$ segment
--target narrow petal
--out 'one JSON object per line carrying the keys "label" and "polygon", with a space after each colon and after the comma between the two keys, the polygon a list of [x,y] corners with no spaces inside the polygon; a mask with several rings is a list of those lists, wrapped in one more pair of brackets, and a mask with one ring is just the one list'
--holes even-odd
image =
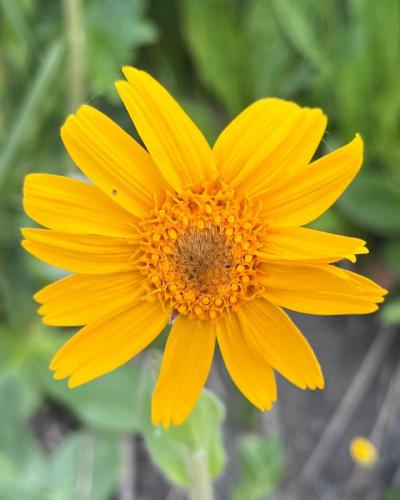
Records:
{"label": "narrow petal", "polygon": [[47,286],[35,294],[34,299],[41,304],[39,312],[43,317],[43,322],[48,325],[65,326],[78,326],[85,325],[124,306],[133,305],[143,293],[141,286],[143,281],[143,275],[136,272],[102,275],[73,275],[62,279]]}
{"label": "narrow petal", "polygon": [[105,274],[131,270],[130,260],[135,249],[127,240],[119,239],[105,236],[85,235],[77,235],[56,231],[37,229],[23,229],[22,234],[26,239],[22,241],[22,245],[26,250],[39,259],[53,266],[78,274]]}
{"label": "narrow petal", "polygon": [[104,114],[88,105],[83,105],[78,111],[76,115],[69,116],[61,130],[61,136],[65,146],[73,160],[86,176],[105,193],[130,213],[139,217],[144,217],[154,205],[154,199],[161,198],[168,185],[162,177],[148,153],[129,135]]}
{"label": "narrow petal", "polygon": [[27,214],[36,222],[50,229],[79,234],[93,234],[120,237],[128,237],[132,235],[132,222],[136,220],[133,216],[115,203],[98,188],[78,180],[62,176],[43,174],[31,174],[25,177],[24,188],[24,208]]}
{"label": "narrow petal", "polygon": [[217,167],[222,177],[241,190],[246,190],[250,195],[260,189],[270,185],[273,179],[280,175],[286,176],[298,171],[299,167],[304,167],[312,158],[324,133],[326,125],[326,118],[319,109],[302,108],[293,102],[272,98],[267,98],[256,102],[247,108],[234,119],[220,135],[213,149]]}
{"label": "narrow petal", "polygon": [[232,379],[238,388],[251,403],[261,410],[269,410],[277,397],[277,393],[275,377],[271,365],[260,354],[259,350],[254,348],[253,344],[249,342],[243,330],[235,313],[229,313],[222,320],[217,323],[217,337],[222,356],[228,371]]}
{"label": "narrow petal", "polygon": [[268,230],[265,236],[265,246],[260,250],[259,255],[260,259],[266,261],[296,261],[316,263],[330,263],[345,259],[355,262],[356,260],[355,254],[366,254],[368,251],[363,240],[355,238],[343,236],[300,227],[298,228],[278,228]]}
{"label": "narrow petal", "polygon": [[75,387],[94,379],[115,369],[129,361],[151,343],[160,333],[168,320],[168,311],[163,310],[159,302],[137,301],[136,305],[110,314],[86,326],[73,336],[59,351],[54,358],[50,366],[51,370],[55,371],[54,378],[59,379],[69,377],[69,387]]}
{"label": "narrow petal", "polygon": [[299,312],[319,315],[358,314],[369,313],[378,309],[377,303],[382,302],[386,291],[370,280],[351,272],[329,265],[312,266],[308,265],[286,265],[270,263],[260,265],[260,274],[257,281],[265,288],[264,297],[269,301],[280,306]]}
{"label": "narrow petal", "polygon": [[154,392],[152,402],[152,422],[156,425],[160,423],[165,427],[169,427],[171,423],[179,426],[188,416],[196,403],[210,371],[215,345],[215,325],[207,321],[191,319],[181,316],[175,322],[169,335],[164,354],[159,377]]}
{"label": "narrow petal", "polygon": [[258,299],[250,301],[238,310],[238,318],[247,342],[275,369],[296,386],[302,389],[308,388],[312,389],[324,387],[324,381],[320,366],[312,349],[302,334],[286,314],[279,308],[263,299]]}
{"label": "narrow petal", "polygon": [[142,139],[156,164],[165,177],[175,190],[179,191],[186,186],[205,179],[213,179],[216,174],[210,147],[204,137],[196,126],[165,88],[145,72],[131,67],[124,67],[123,72],[128,81],[120,81],[116,83],[117,90]]}
{"label": "narrow petal", "polygon": [[267,189],[261,188],[252,194],[263,202],[260,217],[265,217],[271,225],[284,226],[295,226],[307,224],[321,215],[336,201],[351,182],[361,167],[363,156],[363,142],[358,133],[353,141],[331,153],[312,163],[307,167],[275,183]]}

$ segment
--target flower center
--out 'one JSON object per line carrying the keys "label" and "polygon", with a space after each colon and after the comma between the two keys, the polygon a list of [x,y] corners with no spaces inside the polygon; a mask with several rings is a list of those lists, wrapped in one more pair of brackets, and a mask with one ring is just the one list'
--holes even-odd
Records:
{"label": "flower center", "polygon": [[139,266],[146,279],[147,298],[157,296],[164,305],[181,314],[202,319],[215,319],[229,309],[236,307],[251,298],[260,291],[256,284],[257,261],[256,254],[260,246],[259,235],[263,225],[250,201],[237,197],[234,191],[225,186],[187,189],[182,194],[168,193],[162,205],[152,211],[150,218],[140,224],[141,243],[140,247]]}

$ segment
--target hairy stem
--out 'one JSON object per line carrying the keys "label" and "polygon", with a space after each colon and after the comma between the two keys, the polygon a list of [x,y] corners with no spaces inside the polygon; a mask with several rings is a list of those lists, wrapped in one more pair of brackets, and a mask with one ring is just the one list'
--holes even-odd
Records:
{"label": "hairy stem", "polygon": [[188,490],[189,490],[189,500],[213,500],[214,497],[211,478],[209,473],[207,455],[201,452],[191,454],[188,458],[187,465],[190,482]]}

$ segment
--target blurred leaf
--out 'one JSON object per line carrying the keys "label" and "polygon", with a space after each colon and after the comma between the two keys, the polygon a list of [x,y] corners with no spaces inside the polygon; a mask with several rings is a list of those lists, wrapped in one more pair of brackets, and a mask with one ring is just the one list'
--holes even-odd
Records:
{"label": "blurred leaf", "polygon": [[384,500],[400,500],[400,489],[396,488],[394,488],[384,493]]}
{"label": "blurred leaf", "polygon": [[68,388],[65,380],[57,381],[52,378],[51,373],[47,367],[49,360],[40,359],[35,361],[37,374],[44,390],[56,400],[64,404],[80,419],[86,424],[107,431],[122,433],[129,433],[137,431],[140,427],[140,417],[139,412],[141,403],[139,399],[139,367],[132,363],[124,366],[106,375],[80,387],[73,389]]}
{"label": "blurred leaf", "polygon": [[213,394],[204,389],[191,415],[181,426],[172,426],[166,429],[149,425],[144,430],[145,441],[151,457],[154,462],[172,483],[181,486],[187,486],[189,481],[188,466],[191,457],[199,455],[205,459],[208,465],[209,473],[213,476],[218,476],[224,468],[225,460],[220,427],[224,416],[224,409],[222,405]]}
{"label": "blurred leaf", "polygon": [[52,493],[52,498],[59,500],[73,500],[83,498],[90,500],[107,500],[117,485],[120,476],[121,460],[119,449],[119,441],[105,436],[76,433],[69,436],[52,454],[49,459],[46,486]]}
{"label": "blurred leaf", "polygon": [[389,302],[384,305],[381,310],[381,316],[384,322],[388,324],[396,324],[396,325],[400,324],[400,296],[397,296]]}
{"label": "blurred leaf", "polygon": [[0,156],[0,188],[8,172],[13,166],[13,162],[14,156],[24,139],[26,127],[31,125],[31,121],[32,117],[37,115],[38,110],[47,96],[51,84],[58,71],[62,56],[63,48],[59,41],[57,41],[49,47],[43,58],[41,66],[38,69],[30,87],[27,88],[26,96],[22,102],[20,108],[17,112],[5,145],[2,150]]}
{"label": "blurred leaf", "polygon": [[247,76],[243,68],[243,63],[245,59],[244,48],[241,44],[241,39],[235,17],[235,10],[232,2],[225,0],[186,0],[181,4],[184,18],[183,28],[185,37],[194,59],[198,71],[199,77],[225,106],[231,115],[235,114],[241,109],[245,97],[243,93],[243,79]]}
{"label": "blurred leaf", "polygon": [[339,202],[339,206],[343,211],[352,221],[373,232],[380,235],[400,235],[400,219],[398,215],[400,212],[400,190],[390,179],[383,176],[372,175],[364,172],[352,184],[341,198]]}
{"label": "blurred leaf", "polygon": [[30,500],[40,500],[44,497],[39,495],[45,475],[45,460],[34,439],[28,426],[28,421],[24,409],[25,404],[24,393],[20,380],[12,375],[0,377],[0,399],[1,403],[0,422],[0,497],[9,500],[25,499]]}
{"label": "blurred leaf", "polygon": [[324,52],[324,46],[320,43],[319,35],[316,29],[317,24],[314,15],[316,9],[315,2],[299,2],[296,0],[271,0],[271,2],[278,24],[282,30],[298,52],[306,59],[322,72],[326,72],[326,66],[330,63]]}
{"label": "blurred leaf", "polygon": [[248,73],[246,80],[247,96],[248,102],[268,96],[279,96],[284,97],[293,93],[302,84],[308,73],[304,71],[305,68],[289,48],[282,37],[274,17],[271,2],[262,0],[251,0],[247,2],[242,21],[243,25],[240,31],[240,35],[244,40],[246,56],[242,62],[242,72]]}
{"label": "blurred leaf", "polygon": [[112,100],[116,100],[116,95],[113,84],[115,80],[121,78],[121,67],[130,63],[134,60],[136,51],[141,47],[154,42],[157,37],[157,31],[152,22],[145,18],[144,14],[146,3],[142,0],[98,0],[88,2],[86,10],[86,42],[87,68],[91,93],[104,93]]}
{"label": "blurred leaf", "polygon": [[400,240],[395,240],[391,241],[387,241],[384,247],[384,252],[383,256],[386,263],[399,277],[400,275]]}
{"label": "blurred leaf", "polygon": [[253,435],[246,436],[242,438],[239,444],[239,464],[241,477],[239,482],[235,488],[233,496],[234,500],[260,500],[270,494],[279,484],[283,476],[284,464],[281,441],[278,434],[274,434],[264,438]]}
{"label": "blurred leaf", "polygon": [[340,214],[334,209],[330,209],[319,217],[314,221],[306,226],[317,230],[335,233],[339,233],[348,232],[348,224]]}

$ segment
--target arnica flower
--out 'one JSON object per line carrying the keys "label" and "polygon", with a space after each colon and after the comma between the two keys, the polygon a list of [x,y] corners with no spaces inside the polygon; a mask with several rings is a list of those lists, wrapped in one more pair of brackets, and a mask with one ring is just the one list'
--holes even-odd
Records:
{"label": "arnica flower", "polygon": [[47,325],[85,326],[58,351],[50,366],[56,379],[69,378],[69,387],[77,387],[128,362],[156,338],[168,322],[172,324],[152,402],[152,422],[166,426],[182,423],[192,410],[207,379],[217,341],[227,368],[238,389],[260,410],[270,409],[277,396],[274,370],[300,388],[324,388],[324,378],[312,348],[282,308],[310,314],[338,314],[369,313],[375,311],[385,291],[367,278],[332,265],[344,258],[354,262],[357,254],[368,253],[363,240],[322,232],[303,227],[326,211],[343,192],[361,167],[364,146],[359,134],[348,144],[310,163],[325,131],[326,118],[320,109],[302,108],[291,102],[274,98],[261,99],[247,108],[222,132],[212,149],[198,129],[167,91],[147,73],[127,66],[123,71],[128,81],[118,81],[115,86],[145,145],[145,149],[105,115],[86,104],[66,120],[60,135],[72,159],[91,183],[55,175],[33,174],[26,176],[23,205],[29,217],[49,229],[23,229],[23,247],[42,261],[74,273],[40,290],[34,297],[41,305],[39,312]]}
{"label": "arnica flower", "polygon": [[358,436],[351,440],[350,447],[350,453],[355,463],[363,467],[370,467],[374,465],[377,461],[378,457],[378,453],[376,448],[372,442],[368,439],[364,437]]}

